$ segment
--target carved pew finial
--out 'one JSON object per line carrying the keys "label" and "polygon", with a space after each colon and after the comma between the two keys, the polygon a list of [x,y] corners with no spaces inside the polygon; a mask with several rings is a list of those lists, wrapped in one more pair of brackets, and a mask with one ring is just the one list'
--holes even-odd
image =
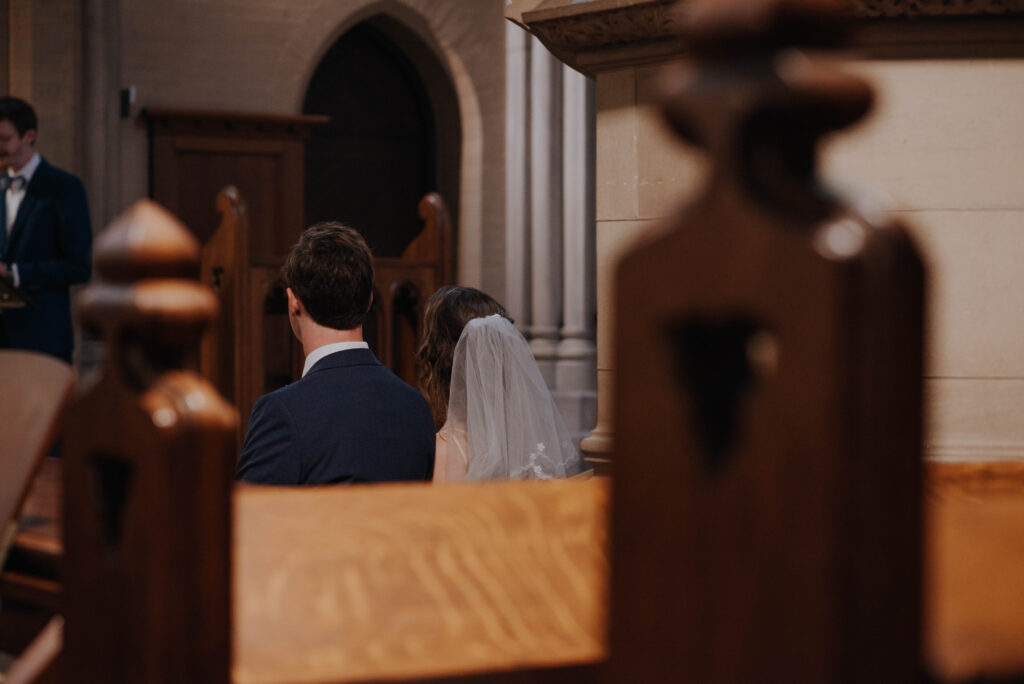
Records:
{"label": "carved pew finial", "polygon": [[[216,296],[220,313],[219,325],[211,327],[203,337],[200,353],[200,371],[222,395],[237,407],[241,415],[248,416],[255,401],[262,395],[264,388],[252,366],[263,364],[262,354],[257,351],[259,336],[252,334],[248,319],[248,305],[252,299],[250,270],[247,266],[250,249],[250,228],[246,203],[235,186],[229,185],[219,191],[216,198],[216,208],[221,217],[218,226],[202,246],[200,253],[200,279]],[[240,445],[245,435],[240,424],[237,438]]]}
{"label": "carved pew finial", "polygon": [[906,232],[885,216],[864,216],[823,187],[814,164],[819,137],[862,117],[872,102],[868,84],[811,59],[797,48],[833,45],[844,33],[843,3],[829,0],[694,0],[679,5],[689,58],[674,74],[666,106],[667,119],[681,136],[707,151],[713,163],[703,192],[661,231],[623,257],[617,272],[615,442],[612,581],[610,623],[610,681],[910,681],[917,677],[920,621],[920,493],[923,267]]}
{"label": "carved pew finial", "polygon": [[103,375],[69,411],[65,443],[65,611],[66,620],[63,670],[72,682],[221,682],[229,680],[230,494],[234,461],[233,437],[238,415],[203,378],[182,368],[194,359],[202,331],[216,316],[216,300],[209,290],[194,280],[200,248],[186,229],[158,205],[142,200],[117,219],[96,242],[96,263],[103,282],[92,285],[80,296],[82,324],[101,330],[108,349]]}
{"label": "carved pew finial", "polygon": [[820,213],[832,210],[815,189],[815,152],[820,136],[853,123],[867,112],[873,100],[870,86],[860,78],[811,60],[796,48],[833,46],[841,42],[850,25],[841,0],[697,0],[679,5],[676,11],[696,65],[686,75],[678,75],[665,100],[666,119],[683,138],[708,151],[714,162],[713,181],[734,184],[737,191],[753,194],[779,211]]}

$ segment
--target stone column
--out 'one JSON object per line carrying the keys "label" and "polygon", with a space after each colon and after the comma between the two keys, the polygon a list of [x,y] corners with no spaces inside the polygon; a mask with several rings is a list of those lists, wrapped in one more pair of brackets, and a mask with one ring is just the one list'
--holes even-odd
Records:
{"label": "stone column", "polygon": [[543,376],[550,387],[555,388],[555,370],[561,318],[562,264],[562,241],[561,126],[562,108],[561,104],[562,66],[539,42],[532,46],[530,57],[530,192],[531,198],[530,255],[532,324],[529,329],[531,339],[530,344]]}
{"label": "stone column", "polygon": [[9,47],[6,49],[0,49],[0,93],[10,93],[10,46],[13,39],[11,32],[9,0],[0,0],[0,36],[3,44]]}
{"label": "stone column", "polygon": [[563,115],[562,120],[563,154],[562,293],[563,313],[555,372],[556,399],[567,423],[582,437],[596,423],[596,379],[594,329],[594,265],[595,261],[594,184],[594,82],[570,68],[563,66]]}
{"label": "stone column", "polygon": [[586,435],[596,422],[595,300],[594,169],[594,87],[591,81],[555,61],[548,50],[519,27],[510,24],[507,30],[506,77],[507,108],[506,159],[506,307],[528,339],[539,366],[571,433],[577,440]]}
{"label": "stone column", "polygon": [[[120,0],[85,0],[82,5],[83,19],[82,48],[83,58],[82,121],[80,126],[82,145],[82,166],[81,179],[86,190],[94,234],[121,212],[121,178],[119,98],[121,71]],[[105,342],[82,335],[78,339],[77,365],[83,375],[101,367],[105,352]]]}
{"label": "stone column", "polygon": [[116,0],[86,0],[83,6],[84,15],[83,50],[84,59],[83,88],[83,165],[82,178],[87,193],[94,230],[109,223],[120,211],[120,147],[119,143],[120,41],[120,2]]}
{"label": "stone column", "polygon": [[520,329],[528,334],[531,308],[529,268],[530,244],[530,205],[528,155],[529,97],[529,60],[533,38],[518,26],[507,21],[506,28],[506,250],[506,295],[504,304]]}

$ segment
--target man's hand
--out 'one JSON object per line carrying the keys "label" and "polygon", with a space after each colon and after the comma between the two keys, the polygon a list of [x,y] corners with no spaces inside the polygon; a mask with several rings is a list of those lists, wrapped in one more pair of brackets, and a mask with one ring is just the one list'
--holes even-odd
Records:
{"label": "man's hand", "polygon": [[0,275],[7,276],[8,274],[8,268],[6,263],[0,262]]}

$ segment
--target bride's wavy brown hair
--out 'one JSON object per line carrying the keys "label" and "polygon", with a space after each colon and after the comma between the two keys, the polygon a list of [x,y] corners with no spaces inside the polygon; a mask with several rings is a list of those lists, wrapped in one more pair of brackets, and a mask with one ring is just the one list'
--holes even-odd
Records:
{"label": "bride's wavy brown hair", "polygon": [[443,286],[428,299],[425,308],[422,340],[417,352],[420,388],[427,398],[434,416],[435,428],[439,430],[446,421],[454,352],[464,327],[472,319],[498,314],[513,322],[503,306],[484,292],[471,287]]}

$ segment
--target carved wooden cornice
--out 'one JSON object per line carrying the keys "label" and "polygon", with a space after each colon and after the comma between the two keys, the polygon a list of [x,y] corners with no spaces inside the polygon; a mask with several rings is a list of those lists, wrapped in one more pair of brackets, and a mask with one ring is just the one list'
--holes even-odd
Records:
{"label": "carved wooden cornice", "polygon": [[271,114],[159,108],[149,107],[142,110],[142,116],[153,132],[202,136],[282,138],[288,139],[308,137],[311,128],[327,124],[330,120],[328,116],[311,115]]}
{"label": "carved wooden cornice", "polygon": [[547,44],[565,47],[596,47],[618,43],[625,43],[677,35],[679,28],[669,10],[675,5],[675,0],[644,0],[626,6],[607,9],[590,8],[590,4],[584,3],[564,8],[566,12],[560,12],[556,9],[528,12],[523,15],[525,27]]}
{"label": "carved wooden cornice", "polygon": [[856,15],[864,17],[959,17],[1019,14],[1024,13],[1024,1],[1020,0],[850,0]]}
{"label": "carved wooden cornice", "polygon": [[[536,36],[561,60],[585,72],[588,64],[595,65],[604,60],[595,53],[607,53],[642,44],[647,46],[645,53],[652,58],[678,48],[678,25],[671,11],[677,0],[591,0],[584,2],[565,0],[516,0],[505,15]],[[870,21],[887,20],[908,21],[937,18],[1024,17],[1024,0],[848,0],[854,15]]]}
{"label": "carved wooden cornice", "polygon": [[541,8],[523,13],[521,25],[536,36],[557,54],[560,50],[598,47],[620,43],[626,43],[672,36],[678,33],[678,27],[669,11],[676,0],[636,0],[624,6],[616,6],[598,0],[593,2]]}

